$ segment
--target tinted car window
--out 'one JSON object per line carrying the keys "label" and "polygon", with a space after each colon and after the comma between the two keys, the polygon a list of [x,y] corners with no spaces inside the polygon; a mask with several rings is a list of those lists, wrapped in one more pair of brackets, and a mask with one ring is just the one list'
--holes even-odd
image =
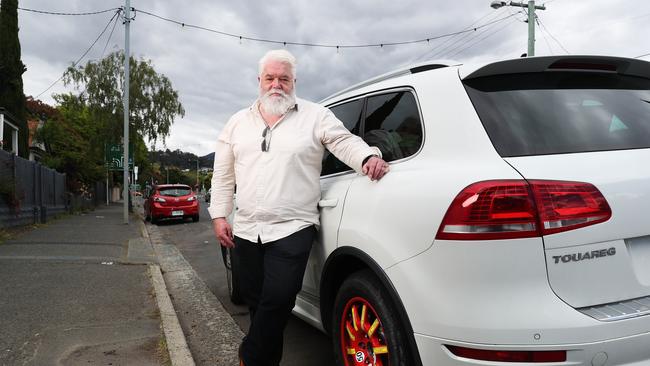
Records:
{"label": "tinted car window", "polygon": [[466,89],[493,144],[501,156],[507,157],[642,148],[650,147],[650,80],[641,78],[611,74],[579,73],[546,73],[493,76],[466,81]]}
{"label": "tinted car window", "polygon": [[[353,101],[335,106],[330,108],[334,115],[343,122],[344,126],[354,134],[359,135],[361,117],[363,106],[363,99],[359,99]],[[352,169],[326,150],[323,157],[321,175],[322,176]]]}
{"label": "tinted car window", "polygon": [[364,132],[363,138],[369,145],[378,147],[382,153],[384,160],[391,161],[407,157],[417,152],[422,144],[422,129],[418,106],[412,93],[406,91],[402,91],[394,93],[374,96],[368,98],[366,112]]}
{"label": "tinted car window", "polygon": [[173,188],[167,188],[161,189],[159,190],[159,194],[163,196],[178,197],[187,195],[191,194],[191,188],[175,187]]}

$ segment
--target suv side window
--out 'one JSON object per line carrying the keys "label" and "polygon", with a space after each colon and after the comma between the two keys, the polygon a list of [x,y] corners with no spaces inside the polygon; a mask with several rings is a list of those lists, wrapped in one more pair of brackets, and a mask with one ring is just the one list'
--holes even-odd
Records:
{"label": "suv side window", "polygon": [[[343,122],[344,126],[354,134],[359,136],[361,118],[363,107],[363,98],[329,108],[334,114],[334,115]],[[351,168],[337,158],[330,152],[326,150],[323,157],[322,164],[321,176],[351,170]]]}
{"label": "suv side window", "polygon": [[363,139],[370,145],[378,147],[381,151],[385,161],[391,161],[405,158],[417,152],[422,144],[423,133],[418,107],[413,94],[407,91],[400,91],[387,94],[368,97]]}

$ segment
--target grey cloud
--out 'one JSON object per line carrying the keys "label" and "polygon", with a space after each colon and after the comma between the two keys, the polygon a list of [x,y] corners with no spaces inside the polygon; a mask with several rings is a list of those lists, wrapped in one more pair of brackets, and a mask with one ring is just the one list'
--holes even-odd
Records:
{"label": "grey cloud", "polygon": [[[519,11],[515,8],[491,10],[488,0],[429,1],[415,0],[380,2],[375,0],[287,1],[271,3],[251,0],[231,1],[130,0],[133,7],[178,20],[239,35],[288,41],[335,44],[358,44],[412,40],[458,31],[483,18],[479,24]],[[186,116],[175,123],[167,144],[170,149],[178,148],[203,155],[211,152],[217,133],[233,112],[250,105],[257,95],[257,61],[266,50],[283,46],[236,39],[165,22],[139,12],[132,24],[132,51],[135,56],[151,59],[157,71],[169,77],[186,109]],[[446,52],[430,51],[448,39],[434,40],[426,44],[364,49],[330,49],[286,46],[299,59],[297,95],[317,101],[338,90],[408,63],[437,56],[448,56],[466,46],[455,58],[461,61],[478,61],[517,57],[526,50],[527,29],[521,14],[506,27],[499,31],[500,24],[462,38],[454,37],[447,43],[458,42]],[[631,8],[600,0],[585,2],[554,0],[547,2],[547,10],[539,12],[539,17],[550,32],[571,52],[636,56],[650,51],[646,38],[649,26],[650,3],[638,2]],[[112,14],[87,17],[58,17],[19,12],[20,32],[24,61],[29,60],[25,81],[26,90],[40,89],[46,80],[53,81],[90,45]],[[57,11],[89,11],[124,5],[121,1],[112,4],[74,0],[55,2],[43,0],[22,0],[20,7]],[[548,41],[556,54],[564,52],[539,26],[536,45],[538,55],[549,54]],[[109,47],[123,47],[123,26],[117,26]],[[105,43],[104,37],[91,52],[90,58],[98,58]],[[59,92],[66,89],[58,84],[52,91]],[[43,101],[52,102],[50,96],[43,96]]]}

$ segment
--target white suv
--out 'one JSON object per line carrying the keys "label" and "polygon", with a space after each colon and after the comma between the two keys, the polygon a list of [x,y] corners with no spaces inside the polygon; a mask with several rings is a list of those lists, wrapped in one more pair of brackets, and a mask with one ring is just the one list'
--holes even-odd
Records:
{"label": "white suv", "polygon": [[648,62],[634,59],[588,56],[556,56],[514,59],[480,66],[424,64],[381,76],[343,91],[323,101],[351,131],[382,150],[385,159],[391,162],[391,172],[378,183],[359,176],[329,153],[323,158],[321,224],[294,312],[308,322],[330,333],[341,365],[505,365],[510,364],[595,365],[650,365],[650,66]]}

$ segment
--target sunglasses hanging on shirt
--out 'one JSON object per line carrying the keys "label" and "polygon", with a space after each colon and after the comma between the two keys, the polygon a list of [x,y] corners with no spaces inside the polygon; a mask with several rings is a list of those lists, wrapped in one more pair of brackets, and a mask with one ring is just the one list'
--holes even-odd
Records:
{"label": "sunglasses hanging on shirt", "polygon": [[267,125],[262,134],[263,140],[261,144],[261,148],[262,152],[268,152],[270,147],[271,135],[271,129]]}

